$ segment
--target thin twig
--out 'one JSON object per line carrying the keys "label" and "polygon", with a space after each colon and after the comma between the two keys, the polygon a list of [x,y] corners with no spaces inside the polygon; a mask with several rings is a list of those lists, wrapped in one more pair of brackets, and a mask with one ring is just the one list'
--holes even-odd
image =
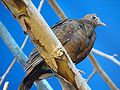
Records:
{"label": "thin twig", "polygon": [[48,0],[48,1],[56,13],[59,17],[60,18],[63,20],[67,18],[67,17],[59,6],[56,2],[55,0]]}
{"label": "thin twig", "polygon": [[4,85],[3,90],[8,90],[9,82],[7,80]]}
{"label": "thin twig", "polygon": [[24,48],[26,44],[28,39],[28,35],[27,34],[22,44],[21,49],[23,49]]}
{"label": "thin twig", "polygon": [[40,12],[42,7],[44,3],[44,0],[41,0],[38,7],[38,12]]}
{"label": "thin twig", "polygon": [[[14,59],[6,71],[3,75],[0,81],[0,86],[1,86],[4,80],[14,65],[17,59],[15,57]],[[28,39],[28,35],[27,35],[23,42],[23,43],[21,47],[21,51],[23,49]]]}
{"label": "thin twig", "polygon": [[91,79],[96,73],[96,69],[94,69],[87,79],[86,82],[88,83]]}
{"label": "thin twig", "polygon": [[101,66],[100,66],[96,60],[96,59],[92,54],[91,52],[88,56],[94,67],[97,71],[98,73],[99,71],[99,73],[103,78],[112,90],[118,90],[117,86],[115,85],[109,77],[104,71]]}
{"label": "thin twig", "polygon": [[1,86],[4,80],[8,74],[15,63],[16,62],[16,58],[14,58],[14,59],[6,71],[1,78],[0,82],[0,86]]}
{"label": "thin twig", "polygon": [[102,52],[93,48],[92,49],[91,51],[94,53],[106,58],[112,61],[116,64],[120,66],[120,64],[119,60],[116,59],[114,54],[113,56],[112,54],[112,56]]}

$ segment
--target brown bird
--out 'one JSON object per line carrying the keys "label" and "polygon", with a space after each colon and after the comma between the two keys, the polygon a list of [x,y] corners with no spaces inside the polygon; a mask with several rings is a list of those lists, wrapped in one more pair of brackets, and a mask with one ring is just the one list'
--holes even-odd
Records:
{"label": "brown bird", "polygon": [[[85,58],[89,53],[92,48],[96,38],[95,28],[98,26],[103,25],[101,26],[106,26],[105,24],[101,22],[99,17],[96,16],[96,14],[89,14],[80,19],[67,19],[58,23],[54,26],[51,28],[55,34],[67,51],[74,63],[77,64],[81,62],[81,61],[85,59]],[[54,75],[54,71],[51,69],[49,67],[45,62],[43,58],[40,55],[36,49],[34,49],[31,53],[31,54],[26,64],[26,68],[25,69],[27,73],[27,74],[23,80],[21,84],[19,89],[24,90],[28,90],[33,84],[35,80],[40,80],[44,78],[51,77],[49,76]]]}

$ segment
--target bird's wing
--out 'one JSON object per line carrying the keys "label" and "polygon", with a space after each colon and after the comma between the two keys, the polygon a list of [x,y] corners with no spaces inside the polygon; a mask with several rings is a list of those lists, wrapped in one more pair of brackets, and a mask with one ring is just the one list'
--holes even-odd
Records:
{"label": "bird's wing", "polygon": [[55,27],[56,29],[56,27],[61,25],[62,24],[67,20],[69,19],[65,19],[65,20],[60,21],[55,24],[55,25],[51,27],[51,28],[53,31]]}
{"label": "bird's wing", "polygon": [[[27,75],[25,77],[21,83],[19,87],[19,90],[29,90],[32,86],[35,80],[38,80],[43,79],[47,77],[49,77],[53,74],[52,73],[51,69],[46,69],[46,67],[44,66],[46,66],[45,62],[43,62],[35,66],[31,72]],[[43,75],[45,74],[46,77],[42,78],[39,78]]]}
{"label": "bird's wing", "polygon": [[28,60],[25,65],[26,75],[22,82],[21,83],[19,87],[19,90],[29,90],[32,86],[35,80],[41,80],[49,77],[54,75],[53,72],[53,70],[49,68],[49,67],[45,62],[43,58],[41,57],[36,49],[34,49],[30,55],[29,59]]}

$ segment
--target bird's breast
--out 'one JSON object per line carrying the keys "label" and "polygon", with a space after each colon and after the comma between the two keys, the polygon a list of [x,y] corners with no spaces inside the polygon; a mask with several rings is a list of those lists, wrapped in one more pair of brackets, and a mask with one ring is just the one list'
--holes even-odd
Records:
{"label": "bird's breast", "polygon": [[[86,26],[80,23],[76,20],[70,20],[72,21],[67,20],[69,21],[63,22],[65,23],[58,26],[54,29],[53,28],[54,32],[60,41],[67,51],[73,61],[73,62],[78,63],[82,61],[90,51],[94,43],[95,38],[94,40],[93,37],[95,37],[95,34],[92,33],[94,33],[92,29],[94,29],[88,25]],[[92,36],[92,40],[91,38]]]}

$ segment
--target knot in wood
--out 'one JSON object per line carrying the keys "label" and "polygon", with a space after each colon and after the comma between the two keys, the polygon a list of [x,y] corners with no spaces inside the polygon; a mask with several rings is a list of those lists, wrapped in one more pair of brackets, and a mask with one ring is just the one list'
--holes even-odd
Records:
{"label": "knot in wood", "polygon": [[60,58],[63,54],[64,52],[62,48],[60,47],[59,47],[55,49],[52,55],[54,58]]}
{"label": "knot in wood", "polygon": [[58,57],[63,55],[63,49],[61,48],[59,48],[58,52],[57,50],[57,55]]}

